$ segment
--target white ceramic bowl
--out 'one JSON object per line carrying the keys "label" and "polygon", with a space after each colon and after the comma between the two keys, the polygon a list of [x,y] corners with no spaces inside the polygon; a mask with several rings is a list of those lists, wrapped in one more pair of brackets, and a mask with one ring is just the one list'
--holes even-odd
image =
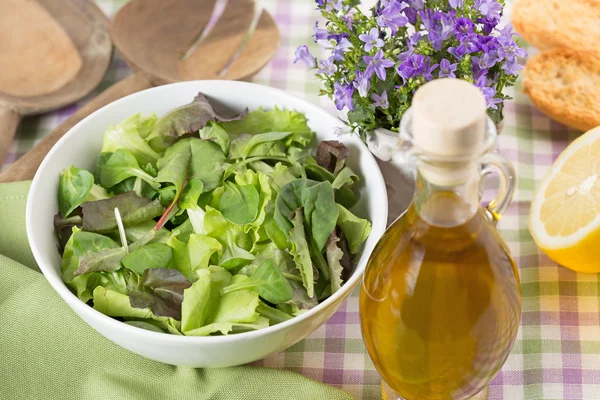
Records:
{"label": "white ceramic bowl", "polygon": [[[356,136],[335,137],[334,128],[343,126],[342,122],[317,106],[276,89],[246,82],[224,81],[196,81],[179,83],[153,88],[123,98],[100,109],[77,124],[53,147],[41,165],[32,183],[27,204],[26,215],[27,234],[37,263],[51,285],[69,306],[87,323],[107,338],[130,351],[160,362],[176,365],[198,367],[223,367],[249,363],[285,349],[303,339],[326,321],[338,308],[360,281],[369,255],[385,229],[388,209],[385,185],[376,161],[367,148]],[[71,164],[81,168],[93,169],[101,151],[103,134],[109,125],[117,123],[139,112],[146,114],[156,112],[159,116],[176,107],[189,103],[198,92],[203,92],[211,99],[233,110],[279,107],[296,110],[305,114],[312,130],[316,132],[318,140],[336,139],[345,143],[351,149],[350,166],[363,178],[360,182],[361,199],[353,210],[372,222],[372,232],[366,243],[353,275],[338,292],[311,310],[286,322],[260,330],[227,336],[189,337],[158,333],[129,326],[102,314],[79,300],[66,286],[61,279],[60,268],[61,261],[56,249],[56,241],[53,229],[53,217],[57,211],[57,190],[59,173]]]}

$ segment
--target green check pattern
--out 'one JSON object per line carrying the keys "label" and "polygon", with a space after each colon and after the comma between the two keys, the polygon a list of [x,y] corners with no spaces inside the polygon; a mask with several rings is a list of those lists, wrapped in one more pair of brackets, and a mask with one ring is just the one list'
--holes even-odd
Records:
{"label": "green check pattern", "polygon": [[[518,177],[518,187],[514,203],[498,225],[518,264],[522,283],[523,303],[522,321],[514,348],[503,369],[490,386],[490,399],[526,400],[600,399],[600,276],[575,273],[555,264],[537,249],[528,231],[527,218],[530,202],[536,187],[560,152],[580,134],[549,119],[536,110],[518,86],[514,89],[514,100],[507,103],[505,110],[505,128],[498,141],[498,150],[514,163]],[[363,347],[360,330],[357,291],[334,316],[308,338],[289,349],[256,363],[268,367],[289,369],[340,388],[360,399],[380,399],[380,379]],[[281,47],[272,61],[253,81],[277,87],[321,105],[328,110],[336,112],[330,101],[317,96],[319,84],[301,64],[293,64],[295,48],[306,43],[316,55],[320,51],[311,38],[314,20],[318,17],[313,0],[256,0],[273,14],[279,25],[282,37]],[[92,97],[130,73],[121,57],[116,53],[100,88],[77,104],[47,115],[27,118],[22,122],[5,166],[27,151],[41,138]],[[96,0],[103,10],[112,17],[126,0]]]}

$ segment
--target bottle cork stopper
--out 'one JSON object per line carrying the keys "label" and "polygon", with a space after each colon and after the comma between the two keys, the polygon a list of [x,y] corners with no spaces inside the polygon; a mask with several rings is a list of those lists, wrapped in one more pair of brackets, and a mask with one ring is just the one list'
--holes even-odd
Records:
{"label": "bottle cork stopper", "polygon": [[418,89],[413,99],[412,106],[413,110],[412,127],[414,144],[423,152],[445,157],[475,155],[482,151],[485,140],[487,115],[485,98],[480,90],[474,85],[463,80],[446,78],[432,81]]}

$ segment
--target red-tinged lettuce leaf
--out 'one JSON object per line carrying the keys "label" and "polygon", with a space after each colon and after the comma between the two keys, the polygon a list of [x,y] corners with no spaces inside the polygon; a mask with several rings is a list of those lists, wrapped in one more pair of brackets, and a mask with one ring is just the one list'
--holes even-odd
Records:
{"label": "red-tinged lettuce leaf", "polygon": [[152,312],[155,316],[163,316],[181,320],[183,298],[184,290],[190,288],[191,284],[184,275],[177,270],[165,268],[154,268],[145,270],[141,278],[138,288],[130,293],[130,303],[132,307],[141,309],[150,308]]}
{"label": "red-tinged lettuce leaf", "polygon": [[107,233],[117,229],[117,224],[114,212],[114,208],[118,208],[125,227],[133,226],[154,218],[161,216],[165,209],[161,204],[159,200],[153,200],[143,197],[138,196],[135,192],[127,192],[108,199],[83,203],[81,207],[82,208],[83,222],[82,227],[84,231],[100,233]]}
{"label": "red-tinged lettuce leaf", "polygon": [[331,234],[327,242],[326,249],[326,253],[327,263],[329,267],[330,275],[330,284],[331,294],[335,293],[351,275],[353,271],[353,265],[347,241],[338,225],[336,228]]}
{"label": "red-tinged lettuce leaf", "polygon": [[73,211],[72,216],[63,219],[60,212],[55,215],[53,220],[55,233],[57,236],[59,242],[58,247],[59,253],[62,256],[64,249],[72,234],[73,227],[81,227],[82,223],[81,210],[80,206]]}
{"label": "red-tinged lettuce leaf", "polygon": [[345,166],[345,160],[349,155],[349,150],[343,143],[333,140],[331,141],[321,141],[317,149],[316,160],[318,165],[328,170],[330,173],[335,174]]}
{"label": "red-tinged lettuce leaf", "polygon": [[289,281],[294,290],[294,294],[291,300],[288,301],[284,304],[289,304],[295,306],[301,310],[308,310],[318,305],[318,301],[316,295],[308,296],[305,288],[299,283],[294,281]]}
{"label": "red-tinged lettuce leaf", "polygon": [[244,119],[248,113],[247,109],[239,115],[229,116],[220,113],[214,110],[212,106],[204,94],[200,93],[194,98],[192,103],[182,106],[172,110],[160,118],[153,128],[152,132],[146,140],[151,140],[157,137],[172,137],[176,138],[196,132],[203,128],[211,121],[222,122],[226,122]]}

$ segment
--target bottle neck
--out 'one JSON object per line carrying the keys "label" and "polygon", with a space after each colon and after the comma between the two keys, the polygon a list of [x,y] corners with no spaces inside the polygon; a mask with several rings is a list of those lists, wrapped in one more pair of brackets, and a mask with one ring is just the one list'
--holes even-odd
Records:
{"label": "bottle neck", "polygon": [[477,163],[469,163],[458,165],[452,167],[435,165],[419,159],[417,166],[416,189],[413,203],[418,216],[431,225],[442,227],[453,227],[466,223],[476,214],[480,204],[480,176]]}

